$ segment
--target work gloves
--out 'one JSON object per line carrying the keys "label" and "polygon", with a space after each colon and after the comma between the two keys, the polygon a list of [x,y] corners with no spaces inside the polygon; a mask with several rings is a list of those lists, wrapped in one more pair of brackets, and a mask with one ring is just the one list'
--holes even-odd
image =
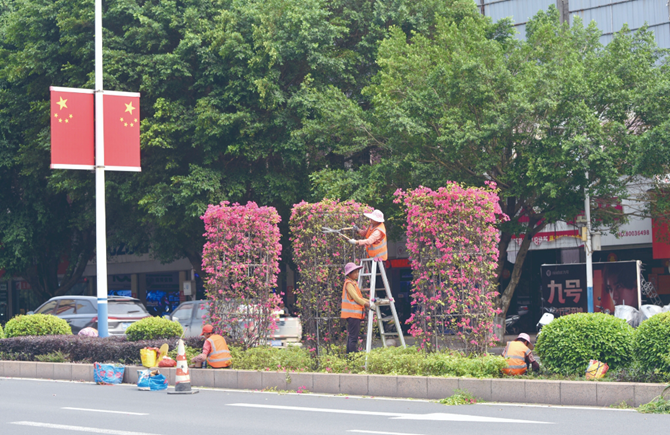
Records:
{"label": "work gloves", "polygon": [[353,224],[353,227],[352,227],[354,231],[359,232],[360,230],[360,228],[355,224]]}
{"label": "work gloves", "polygon": [[348,242],[353,245],[356,245],[357,243],[355,239],[349,239]]}

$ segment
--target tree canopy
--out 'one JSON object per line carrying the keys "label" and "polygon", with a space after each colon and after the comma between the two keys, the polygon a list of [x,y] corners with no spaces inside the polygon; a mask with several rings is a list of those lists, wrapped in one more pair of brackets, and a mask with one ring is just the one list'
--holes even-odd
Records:
{"label": "tree canopy", "polygon": [[[639,174],[649,177],[668,172],[670,81],[664,56],[645,27],[632,34],[625,29],[602,47],[596,25],[561,24],[554,6],[528,21],[525,41],[516,38],[510,21],[493,22],[479,14],[472,0],[187,0],[169,1],[112,0],[104,3],[104,80],[106,89],[141,92],[142,174],[107,173],[108,244],[125,243],[165,261],[187,256],[196,269],[200,269],[204,229],[200,218],[210,203],[251,201],[275,207],[284,218],[281,230],[286,236],[290,207],[304,199],[317,201],[325,197],[354,200],[383,208],[393,223],[401,209],[391,203],[396,188],[441,187],[451,180],[477,186],[493,180],[501,190],[501,209],[513,219],[501,224],[500,269],[504,264],[508,244],[517,233],[526,236],[501,304],[506,309],[519,277],[530,239],[548,223],[571,218],[581,211],[585,185],[599,198],[623,198],[628,178]],[[93,87],[93,4],[82,0],[11,0],[0,3],[0,204],[0,269],[25,277],[43,297],[67,290],[79,277],[94,248],[94,194],[92,173],[49,170],[49,86]],[[65,278],[58,278],[58,266],[66,258],[69,265]]]}

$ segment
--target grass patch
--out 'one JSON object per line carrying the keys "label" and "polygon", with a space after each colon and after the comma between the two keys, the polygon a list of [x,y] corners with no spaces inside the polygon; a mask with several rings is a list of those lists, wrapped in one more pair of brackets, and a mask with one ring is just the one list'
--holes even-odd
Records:
{"label": "grass patch", "polygon": [[457,389],[454,395],[437,401],[442,404],[450,406],[465,405],[470,405],[478,403],[478,400],[471,394],[468,391]]}
{"label": "grass patch", "polygon": [[670,414],[670,400],[665,398],[666,393],[670,390],[670,385],[663,390],[662,394],[654,399],[650,402],[642,405],[638,407],[638,412],[648,414]]}
{"label": "grass patch", "polygon": [[55,363],[70,362],[70,358],[69,355],[60,351],[51,352],[46,354],[40,355],[35,355],[35,360],[41,362],[50,362]]}

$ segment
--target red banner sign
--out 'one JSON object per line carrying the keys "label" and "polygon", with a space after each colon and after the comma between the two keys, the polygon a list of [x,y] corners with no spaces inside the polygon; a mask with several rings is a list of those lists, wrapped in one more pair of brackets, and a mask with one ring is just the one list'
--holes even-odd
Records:
{"label": "red banner sign", "polygon": [[94,99],[93,90],[70,88],[51,87],[51,109],[50,113],[51,121],[51,169],[94,169]]}
{"label": "red banner sign", "polygon": [[[51,169],[93,169],[95,165],[95,148],[94,91],[89,89],[51,87]],[[106,170],[127,171],[141,171],[140,162],[140,134],[139,93],[104,91],[103,98],[104,148],[104,165]]]}

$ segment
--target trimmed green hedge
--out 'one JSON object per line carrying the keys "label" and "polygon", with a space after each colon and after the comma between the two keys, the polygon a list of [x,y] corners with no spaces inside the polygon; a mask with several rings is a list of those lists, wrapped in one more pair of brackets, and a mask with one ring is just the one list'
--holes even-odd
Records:
{"label": "trimmed green hedge", "polygon": [[3,330],[2,325],[0,325],[0,339],[5,338]]}
{"label": "trimmed green hedge", "polygon": [[64,335],[73,335],[69,324],[65,320],[52,315],[36,314],[31,315],[20,315],[13,318],[8,321],[5,326],[5,336],[8,338],[24,336]]}
{"label": "trimmed green hedge", "polygon": [[607,363],[612,368],[618,368],[625,367],[631,362],[633,354],[633,329],[625,321],[603,313],[578,313],[560,317],[544,327],[538,338],[536,345],[537,352],[541,359],[541,363],[550,371],[566,375],[579,374],[584,374],[591,358]]}
{"label": "trimmed green hedge", "polygon": [[180,337],[183,333],[183,328],[179,323],[162,317],[148,317],[133,323],[126,329],[126,336],[129,341],[150,340],[162,338],[167,338]]}
{"label": "trimmed green hedge", "polygon": [[670,312],[666,312],[657,314],[642,322],[635,332],[634,337],[634,350],[636,357],[639,361],[642,368],[648,370],[652,371],[657,369],[666,372],[670,370]]}

